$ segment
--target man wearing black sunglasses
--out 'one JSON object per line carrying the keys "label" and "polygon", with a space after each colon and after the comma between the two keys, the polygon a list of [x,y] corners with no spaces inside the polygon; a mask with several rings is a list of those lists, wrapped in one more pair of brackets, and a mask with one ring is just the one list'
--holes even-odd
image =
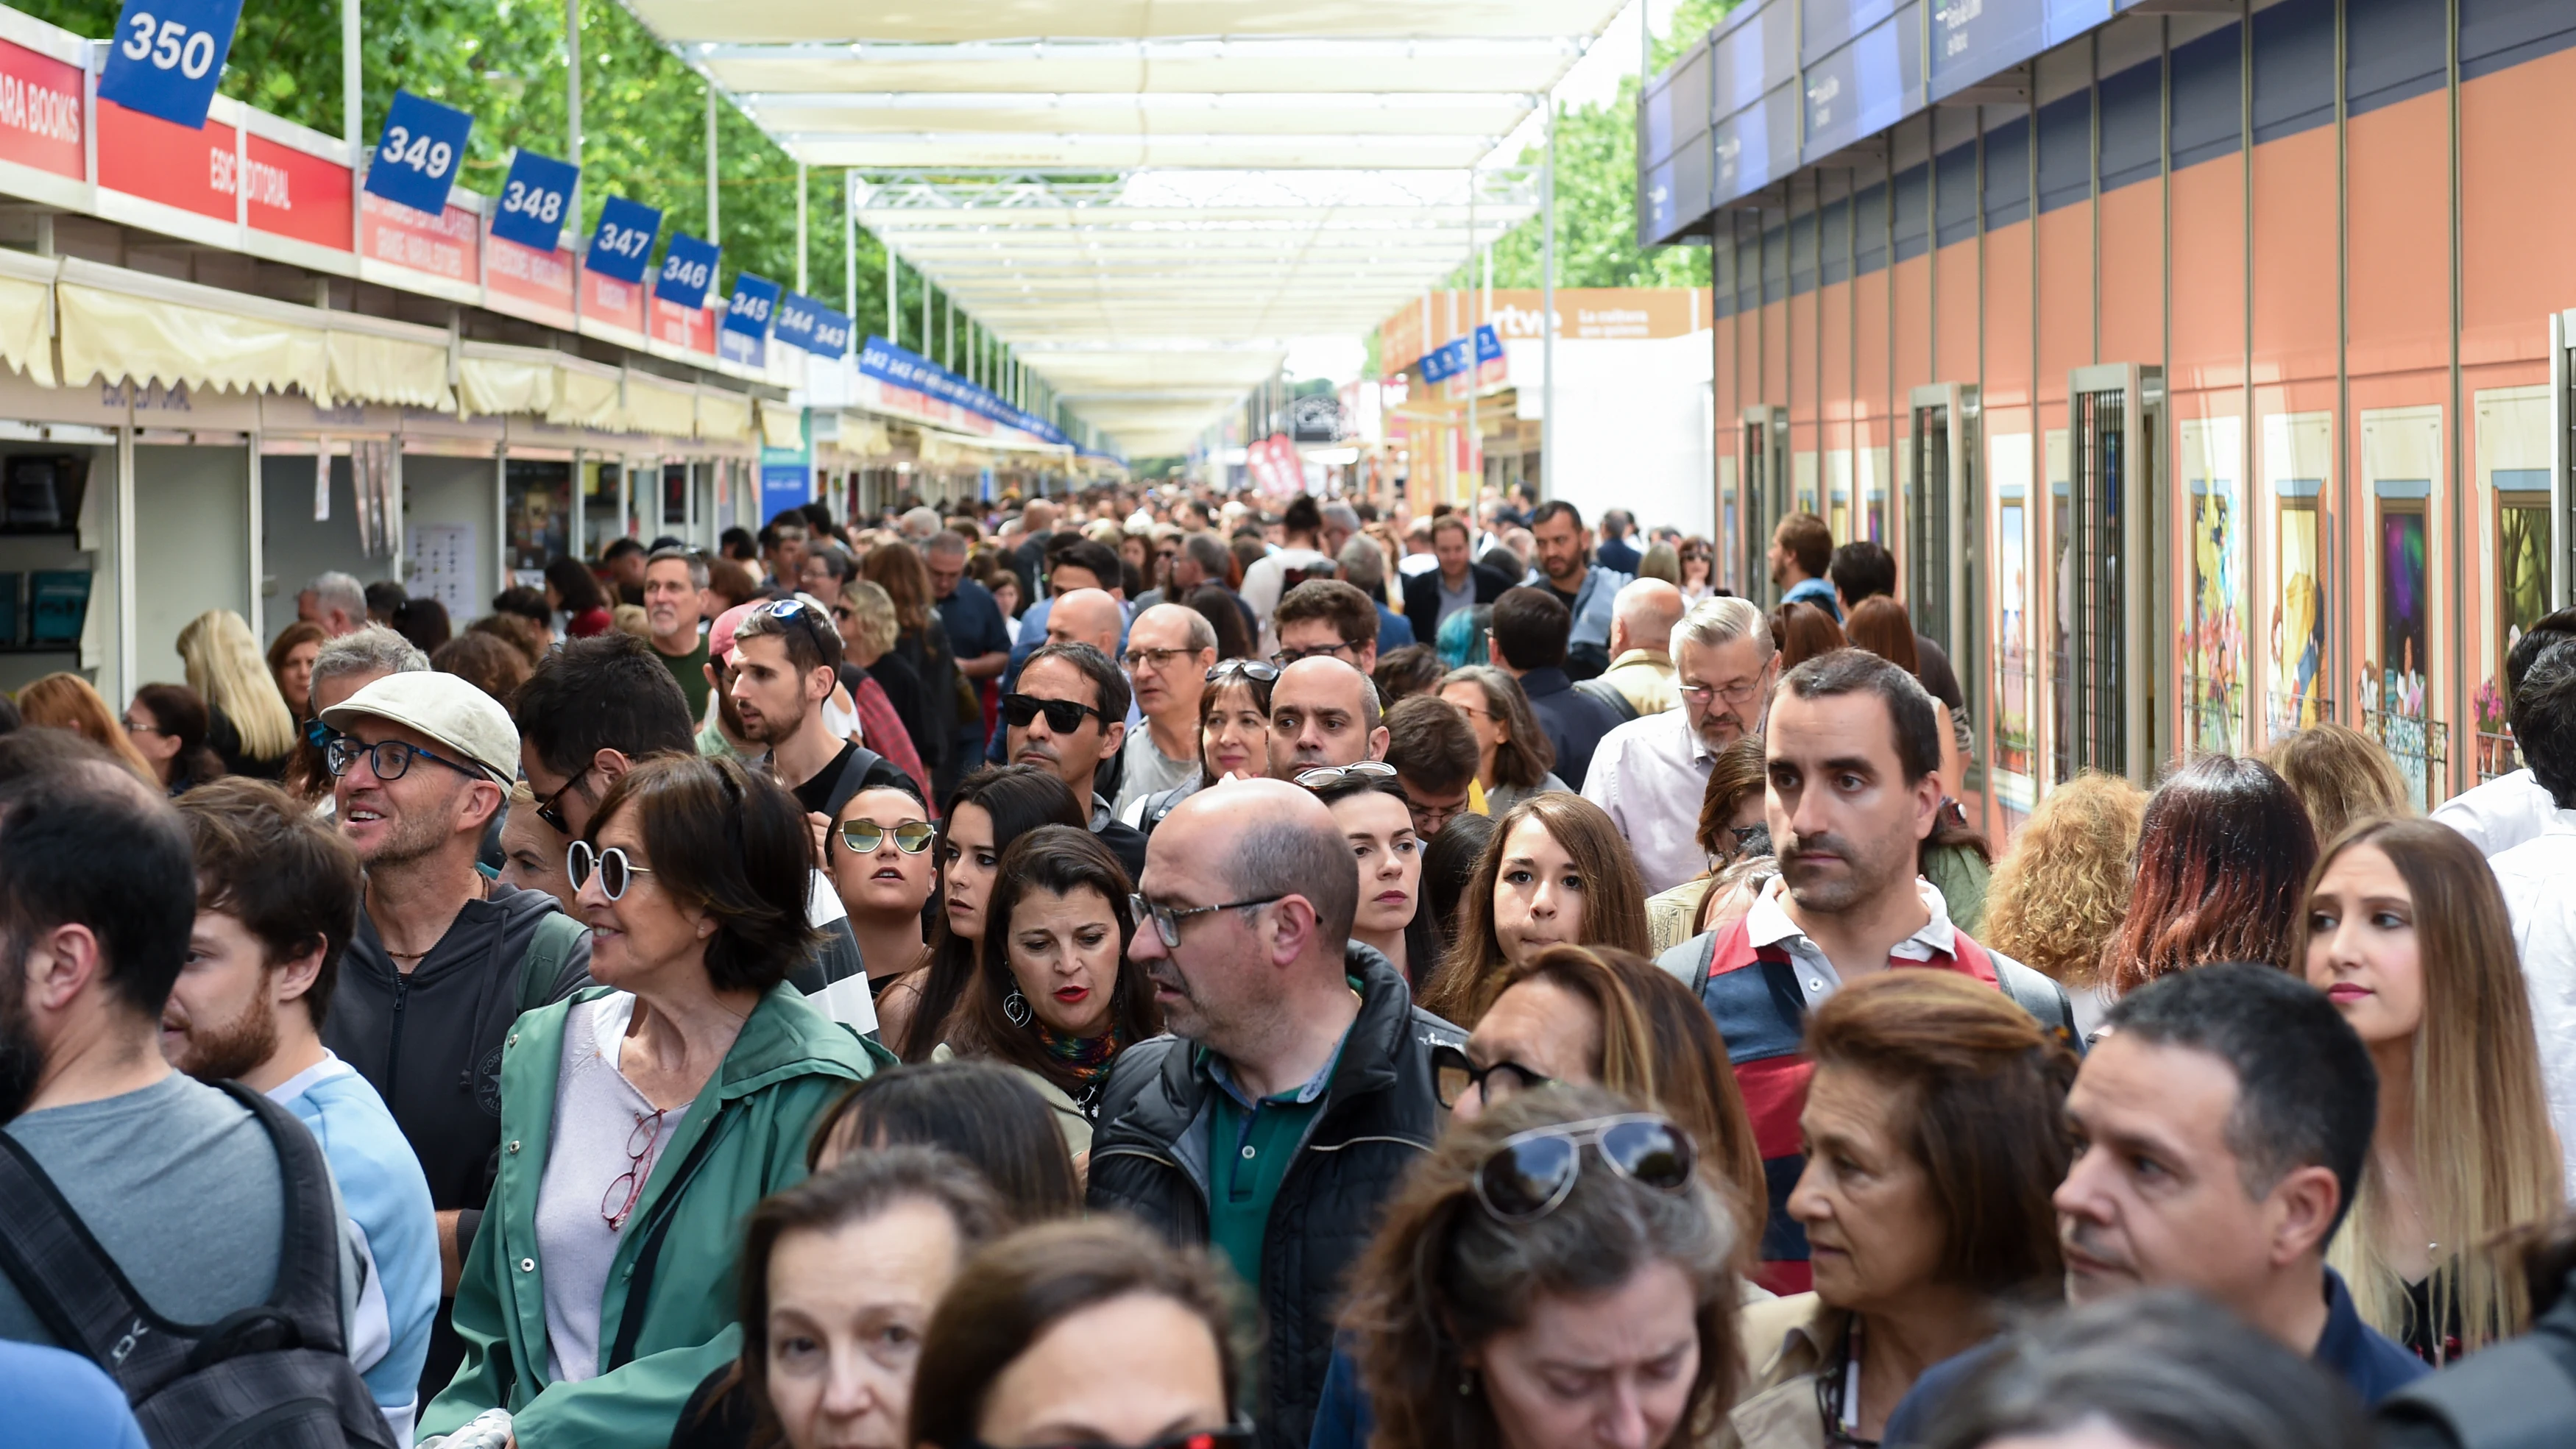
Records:
{"label": "man wearing black sunglasses", "polygon": [[1332,1351],[1334,1317],[1346,1276],[1403,1175],[1429,1151],[1444,1119],[1430,1067],[1434,1048],[1462,1046],[1463,1032],[1414,1006],[1404,977],[1375,949],[1349,940],[1360,891],[1349,845],[1330,812],[1311,792],[1279,781],[1242,781],[1195,793],[1172,810],[1151,837],[1129,958],[1150,977],[1171,1036],[1127,1047],[1112,1069],[1090,1158],[1089,1206],[1128,1212],[1180,1243],[1207,1245],[1257,1293],[1268,1329],[1255,1416],[1263,1449],[1306,1445]]}
{"label": "man wearing black sunglasses", "polygon": [[1130,691],[1127,679],[1104,652],[1086,643],[1050,643],[1033,652],[1018,681],[1019,690],[1004,696],[1002,712],[1010,763],[1036,766],[1061,778],[1087,808],[1091,830],[1120,860],[1133,878],[1142,872],[1146,839],[1140,831],[1118,820],[1100,786],[1101,764],[1115,756],[1125,740]]}

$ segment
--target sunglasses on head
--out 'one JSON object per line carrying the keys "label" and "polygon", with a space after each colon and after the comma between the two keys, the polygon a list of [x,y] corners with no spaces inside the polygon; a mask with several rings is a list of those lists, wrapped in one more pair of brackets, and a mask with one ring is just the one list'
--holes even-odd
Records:
{"label": "sunglasses on head", "polygon": [[1657,1191],[1679,1193],[1691,1182],[1696,1150],[1688,1134],[1660,1115],[1635,1112],[1522,1131],[1507,1138],[1483,1161],[1474,1180],[1474,1193],[1489,1215],[1504,1222],[1530,1221],[1548,1214],[1563,1203],[1581,1174],[1586,1146],[1616,1175]]}
{"label": "sunglasses on head", "polygon": [[1206,683],[1217,683],[1230,674],[1239,673],[1252,681],[1264,683],[1275,682],[1281,672],[1279,666],[1261,661],[1246,659],[1232,659],[1223,661],[1206,671],[1204,678]]}
{"label": "sunglasses on head", "polygon": [[1398,768],[1380,761],[1365,760],[1346,765],[1318,767],[1299,772],[1294,778],[1294,783],[1309,790],[1320,791],[1351,781],[1374,782],[1398,777]]}
{"label": "sunglasses on head", "polygon": [[1002,711],[1009,726],[1023,729],[1043,713],[1050,731],[1059,734],[1068,734],[1078,729],[1086,716],[1098,717],[1106,724],[1108,717],[1095,707],[1068,700],[1039,698],[1015,692],[1004,697]]}
{"label": "sunglasses on head", "polygon": [[855,819],[842,822],[838,827],[838,837],[846,848],[854,853],[867,854],[876,851],[889,836],[903,854],[919,854],[929,847],[935,836],[935,827],[924,821],[904,821],[888,829],[873,821]]}

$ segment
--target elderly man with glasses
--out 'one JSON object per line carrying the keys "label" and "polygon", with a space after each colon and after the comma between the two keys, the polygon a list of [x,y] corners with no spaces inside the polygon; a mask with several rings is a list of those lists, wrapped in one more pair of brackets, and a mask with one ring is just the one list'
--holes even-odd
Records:
{"label": "elderly man with glasses", "polygon": [[1760,608],[1742,598],[1720,597],[1695,604],[1673,628],[1671,649],[1682,708],[1625,722],[1602,737],[1593,754],[1581,794],[1607,811],[1634,851],[1647,893],[1666,891],[1707,871],[1708,861],[1695,840],[1699,813],[1716,754],[1739,740],[1762,732],[1764,704],[1775,679],[1778,653]]}
{"label": "elderly man with glasses", "polygon": [[1199,706],[1206,687],[1205,674],[1216,662],[1217,639],[1209,620],[1192,609],[1178,604],[1158,604],[1141,612],[1129,629],[1123,659],[1145,727],[1128,730],[1121,754],[1120,788],[1113,809],[1123,819],[1140,799],[1197,779],[1201,772]]}

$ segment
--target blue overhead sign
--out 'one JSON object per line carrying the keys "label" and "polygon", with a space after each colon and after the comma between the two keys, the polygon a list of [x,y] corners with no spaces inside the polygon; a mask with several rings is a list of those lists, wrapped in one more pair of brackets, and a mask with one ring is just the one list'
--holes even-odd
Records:
{"label": "blue overhead sign", "polygon": [[946,401],[1054,444],[1070,445],[1072,440],[1052,422],[1014,406],[988,390],[882,337],[870,336],[859,354],[858,369],[862,374]]}
{"label": "blue overhead sign", "polygon": [[767,336],[781,289],[779,284],[748,271],[738,272],[735,287],[723,323],[723,329],[761,340]]}
{"label": "blue overhead sign", "polygon": [[773,332],[777,339],[814,354],[836,358],[848,352],[852,323],[847,316],[799,293],[788,291],[780,295]]}
{"label": "blue overhead sign", "polygon": [[388,111],[386,121],[365,180],[365,191],[434,216],[443,212],[455,182],[473,121],[466,112],[398,90]]}
{"label": "blue overhead sign", "polygon": [[191,128],[203,127],[239,20],[242,0],[125,0],[98,84],[99,98]]}
{"label": "blue overhead sign", "polygon": [[579,167],[521,148],[516,152],[502,193],[493,206],[490,228],[493,235],[549,254],[559,247],[562,227],[579,177]]}
{"label": "blue overhead sign", "polygon": [[662,218],[662,212],[620,196],[611,196],[604,205],[584,263],[589,270],[629,284],[641,283]]}
{"label": "blue overhead sign", "polygon": [[721,253],[720,248],[693,236],[675,231],[672,235],[655,286],[655,296],[682,308],[693,310],[703,306],[715,277]]}

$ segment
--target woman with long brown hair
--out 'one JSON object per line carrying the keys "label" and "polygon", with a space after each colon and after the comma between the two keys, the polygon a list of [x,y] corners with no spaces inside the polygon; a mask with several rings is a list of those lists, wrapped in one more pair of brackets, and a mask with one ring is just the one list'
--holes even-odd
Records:
{"label": "woman with long brown hair", "polygon": [[1817,605],[1801,601],[1792,601],[1780,605],[1770,612],[1769,621],[1771,635],[1779,644],[1779,669],[1784,674],[1807,659],[1845,647],[1849,642],[1844,631],[1831,614]]}
{"label": "woman with long brown hair", "polygon": [[300,726],[311,717],[310,683],[314,664],[322,645],[328,637],[318,624],[297,620],[286,625],[268,647],[265,658],[271,677],[292,718]]}
{"label": "woman with long brown hair", "polygon": [[2379,1105],[2371,1152],[2350,1210],[2328,1251],[2364,1319],[2433,1363],[2521,1334],[2530,1324],[2530,1300],[2522,1277],[2493,1247],[2500,1231],[2552,1218],[2563,1205],[2560,1146],[2551,1130],[2531,1015],[2505,903],[2491,870],[2467,840],[2437,821],[2381,819],[2355,825],[2321,859],[2297,930],[2296,950],[2309,982],[2326,992],[2366,1044],[2378,1069]]}
{"label": "woman with long brown hair", "polygon": [[908,544],[892,541],[869,551],[862,570],[866,579],[883,589],[893,604],[899,628],[892,653],[910,666],[921,683],[923,730],[912,742],[922,762],[940,782],[953,778],[949,765],[960,715],[955,659],[946,630],[936,611],[932,580],[922,556]]}
{"label": "woman with long brown hair", "polygon": [[1426,1009],[1472,1031],[1489,981],[1503,966],[1530,961],[1549,946],[1569,944],[1604,946],[1643,955],[1649,944],[1640,878],[1632,853],[1606,811],[1571,793],[1548,793],[1523,800],[1500,818],[1460,902],[1453,936],[1437,973],[1416,993]]}
{"label": "woman with long brown hair", "polygon": [[1748,855],[1770,855],[1766,817],[1767,781],[1761,737],[1748,736],[1716,754],[1704,793],[1695,839],[1711,863],[1708,873],[1646,899],[1651,948],[1658,954],[1706,929],[1713,883],[1718,873]]}
{"label": "woman with long brown hair", "polygon": [[44,675],[21,689],[15,697],[24,725],[62,728],[106,749],[135,772],[141,781],[159,786],[159,777],[151,763],[136,747],[117,716],[85,678],[67,671]]}
{"label": "woman with long brown hair", "polygon": [[2351,727],[2324,720],[2276,740],[2265,758],[2304,802],[2319,842],[2337,839],[2349,825],[2370,819],[2413,815],[2406,784],[2388,750],[2378,741]]}
{"label": "woman with long brown hair", "polygon": [[[1904,605],[1885,595],[1874,595],[1855,604],[1841,626],[1850,646],[1879,655],[1922,680],[1920,656],[1910,615]],[[1942,746],[1940,773],[1946,792],[1957,797],[1964,788],[1964,761],[1957,746],[1953,718],[1947,705],[1936,696],[1933,700]]]}
{"label": "woman with long brown hair", "polygon": [[2195,758],[2168,777],[2150,797],[2143,812],[2130,905],[2120,931],[2107,948],[2103,973],[2116,996],[2179,969],[2223,962],[2266,962],[2284,970],[2298,970],[2296,935],[2317,846],[2304,806],[2279,775],[2256,758],[2212,754]]}
{"label": "woman with long brown hair", "polygon": [[1455,668],[1440,680],[1438,696],[1464,713],[1480,745],[1477,782],[1486,797],[1488,814],[1499,817],[1524,800],[1541,793],[1569,791],[1570,787],[1551,772],[1555,759],[1553,743],[1539,723],[1516,679],[1493,666],[1478,664]]}

